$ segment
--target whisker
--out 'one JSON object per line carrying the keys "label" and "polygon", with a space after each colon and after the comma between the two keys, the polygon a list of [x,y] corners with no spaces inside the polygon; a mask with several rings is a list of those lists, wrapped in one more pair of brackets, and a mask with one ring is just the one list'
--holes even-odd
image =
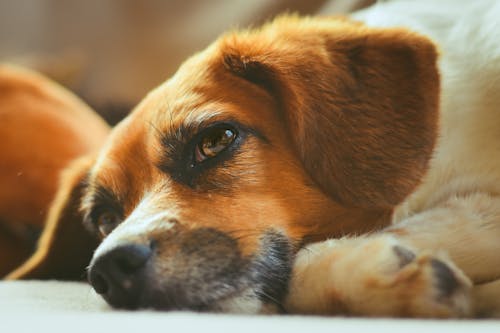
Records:
{"label": "whisker", "polygon": [[282,309],[284,308],[284,306],[281,301],[278,300],[274,297],[265,292],[266,291],[261,290],[257,292],[263,296],[268,300],[269,300],[278,306]]}

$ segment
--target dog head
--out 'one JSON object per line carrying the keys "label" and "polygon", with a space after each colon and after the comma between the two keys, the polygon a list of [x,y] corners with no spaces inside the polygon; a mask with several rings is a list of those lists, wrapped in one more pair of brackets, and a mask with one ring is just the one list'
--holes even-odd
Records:
{"label": "dog head", "polygon": [[388,223],[393,208],[417,186],[428,165],[436,137],[439,82],[434,45],[425,38],[402,30],[378,30],[345,20],[282,17],[258,30],[233,33],[223,36],[208,48],[185,62],[173,77],[149,94],[124,121],[116,127],[98,156],[78,166],[66,188],[68,203],[78,201],[84,225],[103,241],[94,253],[88,277],[94,287],[110,304],[118,307],[258,312],[266,309],[266,304],[279,305],[286,291],[294,253],[300,245],[315,240],[371,231]]}

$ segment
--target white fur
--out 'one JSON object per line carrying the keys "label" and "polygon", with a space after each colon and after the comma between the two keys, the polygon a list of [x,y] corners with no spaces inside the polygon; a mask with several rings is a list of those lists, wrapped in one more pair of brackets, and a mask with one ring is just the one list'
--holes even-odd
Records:
{"label": "white fur", "polygon": [[[439,139],[427,174],[418,188],[393,213],[393,226],[387,229],[391,236],[383,232],[370,235],[365,238],[351,238],[315,244],[300,252],[294,268],[287,308],[294,310],[298,306],[302,312],[321,313],[338,313],[339,309],[366,315],[397,315],[401,297],[392,295],[390,290],[385,290],[376,295],[373,283],[364,291],[366,281],[378,281],[397,276],[392,288],[402,288],[408,304],[403,305],[408,316],[429,316],[500,315],[500,187],[500,1],[490,0],[396,0],[383,2],[354,14],[354,18],[374,27],[404,27],[429,37],[436,43],[440,53],[439,65],[441,80]],[[445,262],[463,284],[447,301],[434,297],[437,284],[432,280],[437,276],[425,261],[434,254],[441,262]],[[398,245],[417,252],[417,259],[398,271],[377,275],[377,270],[395,257],[392,242],[402,242]],[[409,267],[416,266],[415,275],[425,277],[418,290],[404,284],[401,274]],[[461,271],[475,284],[471,300],[468,296],[469,283]],[[360,241],[373,248],[356,256],[360,249]],[[469,313],[470,303],[476,308]]]}
{"label": "white fur", "polygon": [[452,0],[428,1],[415,1],[402,0],[382,3],[353,15],[371,26],[404,26],[428,36],[435,41],[440,50],[440,67],[442,84],[441,99],[441,129],[439,142],[430,171],[421,187],[402,207],[398,213],[397,220],[403,219],[407,215],[427,209],[453,193],[473,192],[486,190],[500,194],[500,1],[493,0],[459,1]]}
{"label": "white fur", "polygon": [[[431,209],[442,204],[454,196],[466,196],[465,200],[472,203],[467,195],[478,192],[489,194],[493,197],[500,193],[500,1],[490,0],[462,1],[445,0],[435,1],[416,1],[401,0],[380,3],[353,16],[371,26],[404,26],[430,37],[436,44],[440,50],[441,98],[441,126],[439,142],[432,160],[430,169],[422,184],[395,212],[394,222],[398,222],[418,213]],[[500,220],[492,230],[500,241]],[[495,208],[495,215],[500,208]]]}

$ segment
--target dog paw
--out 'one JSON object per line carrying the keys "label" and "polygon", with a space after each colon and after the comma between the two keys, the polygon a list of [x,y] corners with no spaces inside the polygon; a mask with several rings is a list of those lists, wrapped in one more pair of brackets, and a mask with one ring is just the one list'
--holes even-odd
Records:
{"label": "dog paw", "polygon": [[470,292],[471,284],[462,272],[447,258],[443,256],[420,253],[400,243],[389,235],[361,239],[346,239],[327,241],[309,246],[298,253],[292,277],[286,307],[290,312],[375,316],[420,317],[463,317],[469,314]]}

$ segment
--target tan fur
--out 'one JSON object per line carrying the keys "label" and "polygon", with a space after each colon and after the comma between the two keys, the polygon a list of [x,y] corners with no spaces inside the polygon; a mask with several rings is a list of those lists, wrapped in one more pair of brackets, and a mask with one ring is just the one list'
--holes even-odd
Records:
{"label": "tan fur", "polygon": [[[470,294],[471,283],[466,276],[443,255],[432,255],[430,251],[420,254],[410,262],[402,264],[400,257],[394,251],[395,247],[403,247],[409,251],[416,251],[397,239],[387,235],[379,235],[365,238],[361,237],[327,241],[315,244],[299,251],[286,305],[287,309],[292,312],[318,314],[338,314],[360,316],[425,317],[445,318],[471,315]],[[439,282],[432,264],[433,260],[446,262],[461,286],[450,295],[442,296],[438,287]]]}

